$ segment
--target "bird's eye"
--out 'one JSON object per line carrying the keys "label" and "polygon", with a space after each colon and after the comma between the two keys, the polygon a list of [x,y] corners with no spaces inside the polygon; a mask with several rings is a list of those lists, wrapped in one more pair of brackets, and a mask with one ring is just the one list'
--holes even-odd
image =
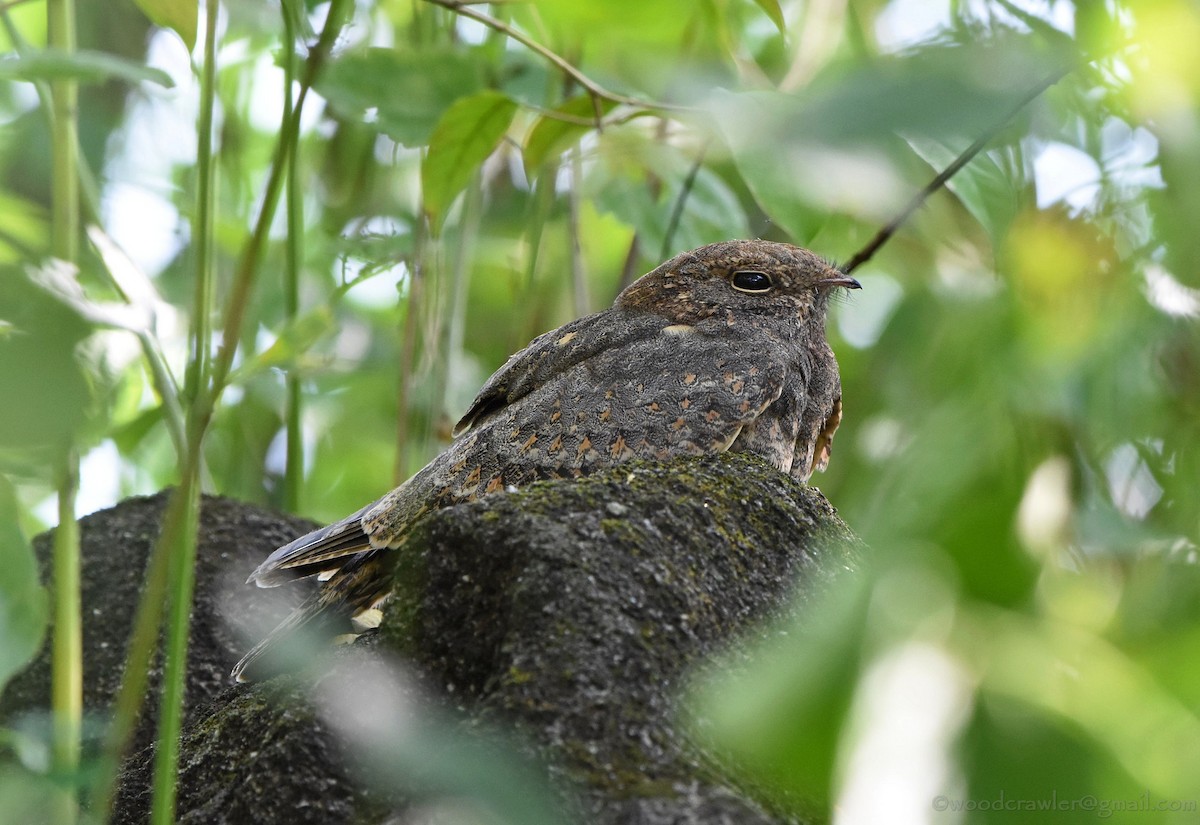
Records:
{"label": "bird's eye", "polygon": [[757,271],[739,271],[734,273],[732,280],[733,287],[739,291],[756,294],[764,293],[772,289],[773,285],[771,278],[765,273]]}

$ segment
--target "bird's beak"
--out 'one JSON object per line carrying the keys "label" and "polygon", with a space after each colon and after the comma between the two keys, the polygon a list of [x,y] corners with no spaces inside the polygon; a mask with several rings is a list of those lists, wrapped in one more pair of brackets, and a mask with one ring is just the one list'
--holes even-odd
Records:
{"label": "bird's beak", "polygon": [[824,279],[817,282],[819,286],[838,286],[850,289],[861,289],[861,284],[855,279],[846,275],[840,275],[837,277]]}

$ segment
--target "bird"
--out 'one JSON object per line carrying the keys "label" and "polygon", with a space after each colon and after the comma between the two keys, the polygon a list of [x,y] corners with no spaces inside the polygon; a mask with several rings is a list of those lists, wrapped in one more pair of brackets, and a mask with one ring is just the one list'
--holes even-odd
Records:
{"label": "bird", "polygon": [[402,551],[412,526],[431,511],[545,479],[572,479],[637,458],[661,460],[734,451],[755,455],[802,482],[826,467],[843,410],[838,365],[826,339],[826,317],[831,298],[839,289],[859,289],[861,284],[815,253],[792,245],[761,240],[734,240],[707,245],[675,256],[621,290],[611,307],[544,333],[509,358],[485,384],[455,428],[449,447],[397,488],[341,520],[300,537],[273,552],[247,579],[262,588],[316,575],[320,584],[314,594],[242,658],[231,674],[240,681],[267,650],[300,627],[337,616],[343,619],[377,610],[388,598],[395,553]]}

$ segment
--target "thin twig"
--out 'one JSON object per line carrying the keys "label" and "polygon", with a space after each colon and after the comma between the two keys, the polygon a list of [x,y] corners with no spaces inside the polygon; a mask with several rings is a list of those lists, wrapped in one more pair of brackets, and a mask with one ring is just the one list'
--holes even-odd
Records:
{"label": "thin twig", "polygon": [[524,45],[551,63],[586,90],[596,102],[597,122],[602,114],[597,99],[606,99],[615,103],[633,106],[644,109],[654,109],[666,111],[696,111],[693,107],[643,100],[611,92],[592,80],[564,58],[503,21],[478,11],[460,0],[426,0],[491,28]]}
{"label": "thin twig", "polygon": [[939,173],[909,201],[896,217],[887,224],[840,269],[843,273],[848,274],[871,258],[878,250],[915,211],[920,208],[928,197],[939,189],[955,174],[968,163],[1007,126],[1009,122],[1029,104],[1049,88],[1059,82],[1077,66],[1074,62],[1051,73],[1033,87],[1008,111],[987,129],[948,166]]}
{"label": "thin twig", "polygon": [[669,257],[673,242],[674,236],[678,228],[687,199],[691,192],[706,155],[709,144],[707,140],[698,153],[696,158],[682,184],[680,191],[675,199],[670,217],[663,239],[662,247],[660,251],[660,259],[665,260]]}
{"label": "thin twig", "polygon": [[635,269],[637,262],[640,243],[640,235],[635,231],[632,237],[622,264],[621,272],[618,284],[618,293],[632,283],[637,273]]}

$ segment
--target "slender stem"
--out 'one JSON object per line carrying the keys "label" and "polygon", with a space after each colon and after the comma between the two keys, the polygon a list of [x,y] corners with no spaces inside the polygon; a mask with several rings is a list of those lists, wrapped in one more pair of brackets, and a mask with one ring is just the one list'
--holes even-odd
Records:
{"label": "slender stem", "polygon": [[568,193],[568,223],[570,262],[574,308],[575,315],[580,317],[590,312],[590,300],[584,268],[581,239],[582,158],[579,146],[574,146],[570,153],[571,173]]}
{"label": "slender stem", "polygon": [[[447,297],[444,307],[445,321],[437,360],[448,366],[460,362],[466,335],[466,318],[471,269],[480,231],[483,209],[482,172],[475,171],[464,194],[458,238],[448,270]],[[440,424],[446,414],[461,411],[449,410],[447,399],[450,368],[434,370],[434,390],[431,411],[436,431],[440,431]]]}
{"label": "slender stem", "polygon": [[[615,103],[633,106],[644,109],[654,109],[666,111],[696,111],[693,107],[643,100],[611,92],[589,78],[567,60],[505,22],[476,10],[469,5],[458,0],[425,0],[431,3],[450,10],[457,14],[477,21],[517,41],[545,59],[589,92],[594,100],[605,99]],[[597,102],[597,121],[602,113]]]}
{"label": "slender stem", "polygon": [[108,815],[121,758],[135,729],[145,692],[151,660],[155,651],[166,594],[171,550],[179,546],[186,523],[185,508],[191,496],[190,481],[198,476],[190,465],[199,447],[189,442],[180,486],[170,496],[162,520],[162,529],[149,559],[144,580],[144,591],[136,612],[121,684],[113,704],[113,717],[106,739],[100,779],[91,808],[102,816]]}
{"label": "slender stem", "polygon": [[617,293],[621,291],[634,281],[637,272],[635,268],[637,263],[639,253],[640,241],[639,234],[635,231],[631,239],[622,264],[620,279],[619,278]]}
{"label": "slender stem", "polygon": [[[52,659],[53,762],[57,773],[74,778],[79,766],[82,719],[82,650],[80,537],[74,511],[79,479],[78,455],[73,445],[67,445],[63,454],[58,493],[58,523],[53,542],[54,620]],[[51,242],[54,256],[74,264],[78,260],[79,224],[77,83],[71,80],[61,79],[51,82],[52,167],[51,198],[52,211]],[[48,45],[70,54],[76,49],[74,0],[47,0]],[[62,790],[60,821],[67,825],[78,820],[78,802],[73,783]]]}
{"label": "slender stem", "polygon": [[[285,247],[284,288],[285,316],[288,322],[293,322],[299,314],[299,272],[303,254],[303,203],[299,180],[298,153],[294,151],[290,154],[287,166],[286,195],[286,208],[288,229]],[[302,397],[299,377],[290,370],[286,376],[285,423],[286,453],[283,498],[284,508],[291,512],[298,511],[303,474],[303,447],[301,427]],[[284,29],[284,123],[289,122],[293,115],[293,84],[295,73],[295,26],[291,15],[285,6],[283,10]]]}
{"label": "slender stem", "polygon": [[[414,241],[414,253],[409,269],[408,284],[397,388],[396,447],[393,471],[394,482],[399,485],[408,475],[407,465],[412,419],[410,407],[410,396],[416,368],[418,330],[424,302],[425,282],[427,274],[426,266],[429,246],[427,225],[423,218],[418,217]],[[425,213],[422,208],[416,213],[419,217]]]}
{"label": "slender stem", "polygon": [[214,409],[227,380],[245,312],[245,307],[283,181],[282,169],[298,133],[298,123],[305,94],[332,47],[351,0],[332,0],[321,36],[308,59],[300,93],[292,119],[278,141],[263,204],[254,229],[239,261],[233,289],[229,298],[221,348],[212,364],[212,375],[207,385],[201,382],[188,416],[187,446],[180,486],[170,498],[161,533],[148,563],[145,590],[134,621],[122,684],[114,703],[114,719],[109,731],[93,809],[109,815],[117,770],[138,718],[145,692],[147,673],[159,630],[172,550],[179,547],[186,532],[194,533],[195,521],[187,514],[198,492],[197,480],[202,470],[201,449]]}
{"label": "slender stem", "polygon": [[872,257],[926,200],[971,160],[1006,127],[1009,122],[1031,102],[1073,70],[1077,64],[1072,63],[1051,73],[1026,92],[1019,101],[999,118],[950,164],[940,172],[908,202],[902,210],[844,265],[840,268],[843,273],[849,274]]}
{"label": "slender stem", "polygon": [[200,500],[198,470],[198,463],[194,461],[189,464],[190,475],[172,495],[182,500],[179,511],[180,524],[174,545],[167,548],[168,568],[167,593],[170,599],[162,691],[160,702],[159,733],[156,748],[151,820],[154,825],[169,825],[175,821],[175,805],[177,794],[177,771],[183,716],[188,640],[195,579],[194,573]]}
{"label": "slender stem", "polygon": [[179,398],[180,390],[163,355],[161,346],[150,331],[142,331],[137,333],[152,381],[162,400],[164,422],[178,459],[182,462],[186,449],[186,427],[184,414]]}
{"label": "slender stem", "polygon": [[213,139],[213,125],[216,91],[216,52],[215,39],[219,0],[205,0],[205,44],[200,80],[200,107],[197,125],[197,180],[195,232],[195,277],[192,312],[192,335],[190,359],[185,384],[185,394],[190,401],[196,398],[205,378],[209,374],[212,338],[212,313],[214,289],[212,273],[215,169]]}
{"label": "slender stem", "polygon": [[213,365],[210,396],[205,405],[209,416],[227,381],[247,307],[250,288],[256,275],[285,178],[286,164],[298,138],[300,115],[309,90],[328,56],[341,27],[347,7],[353,5],[353,0],[331,0],[325,26],[305,65],[305,70],[292,118],[285,126],[276,145],[269,176],[264,188],[263,203],[252,234],[239,259],[225,310],[225,324],[220,348]]}
{"label": "slender stem", "polygon": [[[54,533],[53,550],[54,578],[54,622],[52,664],[53,754],[56,773],[68,778],[77,772],[79,765],[82,718],[82,656],[80,535],[74,512],[76,494],[78,489],[78,456],[72,448],[64,458],[58,493],[58,525]],[[64,790],[61,802],[60,822],[74,822],[78,817],[78,802],[73,790]]]}
{"label": "slender stem", "polygon": [[[52,142],[52,247],[55,256],[74,263],[78,259],[79,213],[77,118],[78,89],[75,80],[59,79],[51,82],[53,123]],[[48,42],[54,47],[66,53],[74,52],[76,40],[74,0],[47,0],[48,26]]]}
{"label": "slender stem", "polygon": [[[78,147],[78,135],[75,133],[76,145],[75,153],[76,175],[82,212],[87,221],[96,223],[99,219],[99,196],[94,174]],[[12,45],[13,49],[18,55],[25,56],[29,50],[29,45],[11,18],[10,10],[16,7],[27,0],[13,0],[12,2],[0,3],[0,22]],[[46,81],[34,80],[32,84],[39,99],[39,103],[43,111],[47,113],[52,125],[54,116],[53,112],[54,106],[50,86]]]}
{"label": "slender stem", "polygon": [[172,497],[181,499],[176,512],[181,523],[174,542],[162,551],[167,558],[166,595],[169,600],[162,689],[160,705],[150,821],[156,825],[169,825],[174,822],[177,793],[177,771],[183,716],[189,629],[195,579],[195,563],[199,502],[199,470],[202,460],[203,427],[198,427],[196,402],[208,374],[212,332],[214,227],[215,223],[213,121],[216,92],[216,33],[220,5],[218,0],[205,0],[205,40],[200,82],[201,103],[198,120],[196,217],[193,230],[196,258],[194,303],[192,309],[192,344],[186,392],[193,405],[189,408],[186,475]]}

